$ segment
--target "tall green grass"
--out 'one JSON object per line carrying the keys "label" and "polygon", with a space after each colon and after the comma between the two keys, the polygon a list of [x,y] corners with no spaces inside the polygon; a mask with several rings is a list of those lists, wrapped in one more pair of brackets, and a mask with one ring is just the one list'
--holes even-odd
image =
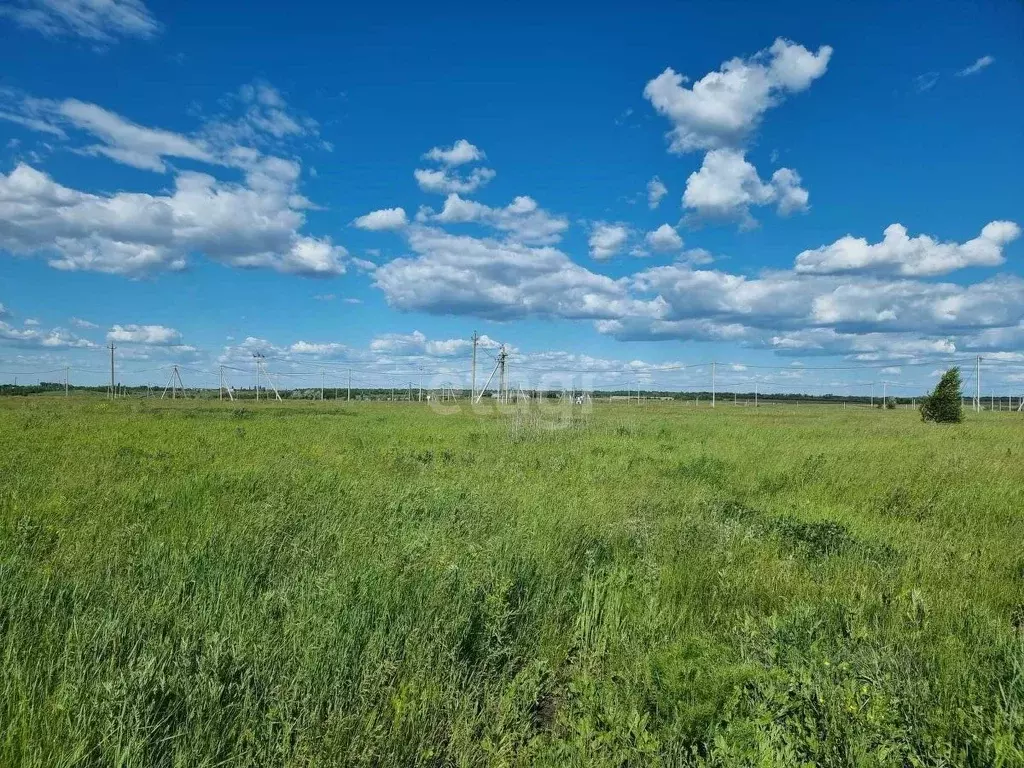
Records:
{"label": "tall green grass", "polygon": [[418,405],[249,405],[114,403],[40,398],[0,401],[0,766],[619,766],[628,765],[1021,766],[1024,756],[1024,421],[1012,414],[972,414],[957,428],[922,424],[915,413],[831,409],[600,405],[556,431],[528,413],[440,416]]}

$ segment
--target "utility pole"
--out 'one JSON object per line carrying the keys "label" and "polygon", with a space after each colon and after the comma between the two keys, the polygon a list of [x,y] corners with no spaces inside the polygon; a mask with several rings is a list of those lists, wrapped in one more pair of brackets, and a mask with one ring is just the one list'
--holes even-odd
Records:
{"label": "utility pole", "polygon": [[499,366],[499,397],[498,395],[499,404],[505,402],[507,382],[506,378],[507,372],[507,354],[504,343],[500,349],[498,360]]}
{"label": "utility pole", "polygon": [[478,332],[474,330],[472,338],[472,359],[471,382],[471,394],[470,401],[472,404],[476,391],[476,364],[477,346],[479,337]]}
{"label": "utility pole", "polygon": [[759,407],[758,398],[758,383],[755,378],[755,408]]}
{"label": "utility pole", "polygon": [[220,367],[221,389],[219,393],[219,399],[223,401],[223,393],[226,391],[231,401],[234,401],[233,394],[224,377],[224,367],[222,364]]}
{"label": "utility pole", "polygon": [[68,397],[69,391],[69,386],[68,382],[69,376],[69,366],[65,366],[65,397]]}
{"label": "utility pole", "polygon": [[492,370],[485,383],[476,396],[474,403],[479,403],[484,393],[492,380],[494,375],[502,365],[502,359],[501,359],[503,352],[501,352]]}
{"label": "utility pole", "polygon": [[347,398],[347,402],[351,401],[351,369],[349,369],[348,374]]}
{"label": "utility pole", "polygon": [[883,397],[882,404],[883,408],[887,405],[887,381],[883,381]]}
{"label": "utility pole", "polygon": [[320,393],[321,397],[320,398],[322,402],[324,399],[324,388],[325,376],[325,372],[322,368],[321,373],[321,384]]}
{"label": "utility pole", "polygon": [[171,373],[168,382],[161,395],[161,399],[164,399],[167,389],[170,388],[172,393],[172,399],[176,399],[176,388],[180,385],[184,399],[185,395],[185,389],[177,365],[173,365]]}
{"label": "utility pole", "polygon": [[711,407],[714,408],[715,406],[716,392],[716,381],[715,383],[716,375],[716,365],[713,361],[711,365],[712,381],[712,400]]}
{"label": "utility pole", "polygon": [[254,352],[252,355],[255,360],[256,366],[256,378],[255,399],[258,404],[259,401],[260,375],[260,368],[261,358],[264,356],[259,352]]}
{"label": "utility pole", "polygon": [[981,356],[979,355],[976,360],[976,389],[975,408],[976,412],[981,412],[981,406],[980,393],[981,389],[980,370]]}
{"label": "utility pole", "polygon": [[116,348],[112,340],[109,346],[110,354],[111,371],[110,390],[110,399],[114,399],[115,388],[114,357],[114,352]]}

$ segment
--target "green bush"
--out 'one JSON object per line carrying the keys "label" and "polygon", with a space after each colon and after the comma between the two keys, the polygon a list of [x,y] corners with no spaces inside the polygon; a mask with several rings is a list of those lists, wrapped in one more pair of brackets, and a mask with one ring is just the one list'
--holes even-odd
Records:
{"label": "green bush", "polygon": [[958,423],[962,421],[962,398],[960,373],[958,367],[953,367],[945,372],[933,392],[922,400],[920,409],[923,420],[941,423]]}

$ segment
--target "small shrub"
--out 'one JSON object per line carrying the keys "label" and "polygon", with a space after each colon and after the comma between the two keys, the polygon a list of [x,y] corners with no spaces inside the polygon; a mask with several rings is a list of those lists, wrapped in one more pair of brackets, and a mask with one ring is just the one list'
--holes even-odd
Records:
{"label": "small shrub", "polygon": [[960,373],[958,367],[953,367],[946,371],[932,393],[923,399],[920,408],[922,420],[940,423],[958,423],[962,421],[962,398]]}
{"label": "small shrub", "polygon": [[845,552],[854,547],[856,542],[845,525],[832,521],[810,522],[801,521],[791,518],[782,518],[775,521],[773,526],[781,541],[790,548],[802,551],[813,557],[824,557]]}

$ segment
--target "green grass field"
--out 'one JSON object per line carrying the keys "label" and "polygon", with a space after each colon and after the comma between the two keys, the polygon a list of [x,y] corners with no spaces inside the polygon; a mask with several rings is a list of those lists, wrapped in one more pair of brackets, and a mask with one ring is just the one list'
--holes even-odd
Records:
{"label": "green grass field", "polygon": [[548,430],[531,415],[440,415],[421,405],[250,404],[113,402],[41,397],[0,401],[0,766],[795,766],[1022,766],[1024,756],[1024,417],[1006,413],[969,414],[961,426],[924,425],[914,412],[804,406],[762,408],[600,404],[561,430]]}

